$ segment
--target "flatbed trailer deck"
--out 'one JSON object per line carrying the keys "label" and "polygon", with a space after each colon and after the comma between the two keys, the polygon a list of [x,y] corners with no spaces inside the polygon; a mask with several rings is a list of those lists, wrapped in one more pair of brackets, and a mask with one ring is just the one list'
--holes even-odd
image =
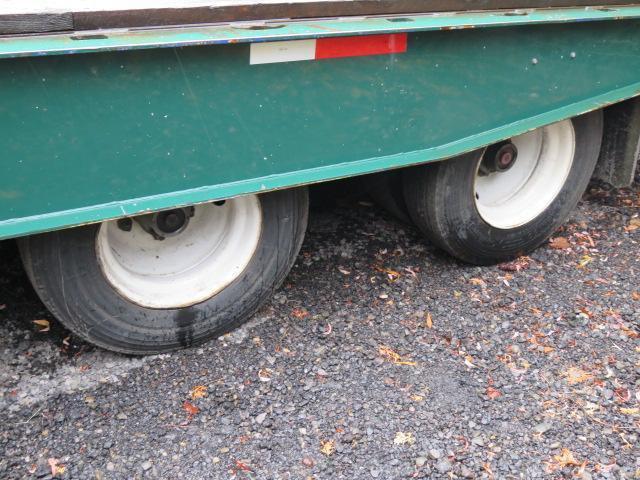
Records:
{"label": "flatbed trailer deck", "polygon": [[231,328],[248,317],[283,279],[294,260],[306,226],[306,184],[378,172],[373,195],[388,208],[416,225],[437,245],[466,262],[484,264],[516,257],[543,242],[567,218],[597,165],[597,176],[621,184],[633,177],[640,134],[640,5],[567,1],[530,2],[365,0],[250,4],[223,1],[212,6],[193,2],[174,9],[170,3],[147,3],[125,10],[86,3],[36,10],[4,4],[0,10],[0,149],[4,152],[0,182],[0,238],[18,237],[27,271],[46,305],[71,329],[98,345],[124,352],[150,353],[198,343]]}

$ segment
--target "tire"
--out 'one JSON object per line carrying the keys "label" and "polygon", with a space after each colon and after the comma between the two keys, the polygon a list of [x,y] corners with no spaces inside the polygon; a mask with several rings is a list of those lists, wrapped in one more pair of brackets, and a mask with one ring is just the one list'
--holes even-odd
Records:
{"label": "tire", "polygon": [[[246,197],[194,207],[191,223],[185,225],[184,231],[174,237],[158,240],[143,228],[144,223],[136,220],[123,229],[111,222],[52,232],[20,239],[20,248],[25,268],[35,289],[46,306],[69,330],[91,343],[109,350],[131,354],[150,354],[166,352],[199,344],[229,331],[247,320],[271,295],[282,282],[293,265],[304,237],[308,214],[308,194],[305,187]],[[146,243],[166,254],[154,257],[135,249]],[[210,282],[202,282],[212,271],[221,273]],[[214,227],[223,232],[212,236],[207,229]],[[121,265],[113,263],[111,252],[120,262],[131,261]],[[175,260],[180,267],[174,267],[164,259]],[[135,267],[130,274],[122,265]],[[180,236],[192,243],[183,244]],[[117,239],[125,239],[125,244],[118,244]],[[192,267],[183,270],[183,263]],[[257,233],[252,223],[258,223]]]}
{"label": "tire", "polygon": [[[458,259],[472,264],[487,265],[510,260],[531,251],[544,242],[560,226],[565,222],[586,188],[596,165],[602,140],[603,126],[602,111],[597,111],[547,126],[512,139],[510,143],[516,147],[516,158],[510,170],[503,171],[487,169],[496,150],[491,147],[444,161],[411,169],[405,172],[403,178],[405,198],[412,219],[429,240]],[[525,166],[532,169],[526,177],[519,174],[526,171]]]}
{"label": "tire", "polygon": [[364,182],[366,182],[367,190],[370,196],[374,202],[396,218],[404,223],[410,224],[411,220],[404,196],[403,189],[403,174],[401,170],[394,170],[362,177]]}

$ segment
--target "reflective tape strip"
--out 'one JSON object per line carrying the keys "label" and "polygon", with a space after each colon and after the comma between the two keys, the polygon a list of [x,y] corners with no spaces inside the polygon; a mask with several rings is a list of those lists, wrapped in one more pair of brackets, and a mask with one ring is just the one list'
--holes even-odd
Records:
{"label": "reflective tape strip", "polygon": [[407,33],[401,33],[397,34],[389,34],[323,38],[317,39],[254,43],[250,44],[250,64],[261,64],[285,62],[361,56],[393,54],[407,52]]}

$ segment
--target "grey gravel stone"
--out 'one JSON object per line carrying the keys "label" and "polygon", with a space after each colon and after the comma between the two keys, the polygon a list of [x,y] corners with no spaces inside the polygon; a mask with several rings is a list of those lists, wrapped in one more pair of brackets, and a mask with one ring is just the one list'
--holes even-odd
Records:
{"label": "grey gravel stone", "polygon": [[436,449],[430,449],[428,453],[431,458],[436,460],[441,458],[442,457],[442,453],[440,450]]}
{"label": "grey gravel stone", "polygon": [[444,458],[439,460],[436,464],[436,469],[442,474],[444,474],[448,472],[452,469],[452,465],[451,464],[447,459]]}
{"label": "grey gravel stone", "polygon": [[547,432],[553,428],[553,425],[549,422],[542,422],[534,426],[533,430],[537,433],[543,434]]}
{"label": "grey gravel stone", "polygon": [[[540,480],[549,478],[548,466],[568,447],[578,462],[588,461],[582,478],[632,479],[637,469],[637,440],[633,416],[623,414],[619,407],[636,407],[635,393],[640,386],[640,356],[634,336],[640,317],[640,301],[633,300],[638,288],[640,230],[624,230],[640,209],[638,184],[631,189],[612,191],[595,184],[566,225],[553,234],[567,238],[572,249],[555,250],[545,245],[529,255],[529,267],[515,272],[503,266],[478,267],[461,264],[430,245],[414,227],[400,224],[377,208],[349,200],[311,212],[309,228],[298,262],[274,299],[257,312],[246,326],[196,348],[141,359],[118,355],[89,346],[65,330],[46,310],[27,281],[14,242],[0,242],[0,459],[0,479],[50,478],[49,457],[65,465],[65,479],[222,478],[349,480],[364,478],[490,478],[522,478]],[[413,365],[399,365],[379,353],[384,345]],[[31,321],[45,317],[51,322],[50,332],[38,333]],[[394,444],[397,432],[412,433],[413,443]],[[190,392],[199,384],[207,387],[207,396],[193,399]],[[573,468],[557,468],[553,474],[561,479],[573,475]],[[269,382],[259,381],[259,370],[270,369]],[[574,384],[568,380],[582,370],[588,376]],[[186,400],[200,410],[190,416],[184,408]],[[309,313],[302,319],[291,313],[301,307]],[[323,454],[322,442],[331,442],[333,450]],[[501,394],[496,399],[486,394],[490,386]],[[578,266],[586,254],[592,259],[585,267]],[[431,328],[424,323],[427,313],[433,318]],[[392,280],[384,269],[399,273]],[[631,399],[620,401],[628,389]]]}

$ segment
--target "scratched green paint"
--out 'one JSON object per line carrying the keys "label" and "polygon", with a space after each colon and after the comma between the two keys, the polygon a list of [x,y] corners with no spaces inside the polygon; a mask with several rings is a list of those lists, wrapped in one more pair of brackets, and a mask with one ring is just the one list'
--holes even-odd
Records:
{"label": "scratched green paint", "polygon": [[0,78],[0,239],[140,212],[146,209],[159,209],[441,159],[640,93],[640,20],[627,20],[412,33],[406,54],[250,66],[248,44],[217,45],[10,59],[1,60]]}
{"label": "scratched green paint", "polygon": [[0,38],[0,57],[33,56],[129,49],[138,49],[205,44],[220,44],[313,38],[335,36],[442,30],[575,22],[635,19],[640,18],[640,6],[620,6],[603,8],[592,7],[580,8],[566,8],[512,11],[461,12],[415,15],[408,15],[401,17],[381,17],[310,20],[290,22],[271,22],[257,28],[247,23],[179,27],[154,29],[112,30],[44,35]]}

